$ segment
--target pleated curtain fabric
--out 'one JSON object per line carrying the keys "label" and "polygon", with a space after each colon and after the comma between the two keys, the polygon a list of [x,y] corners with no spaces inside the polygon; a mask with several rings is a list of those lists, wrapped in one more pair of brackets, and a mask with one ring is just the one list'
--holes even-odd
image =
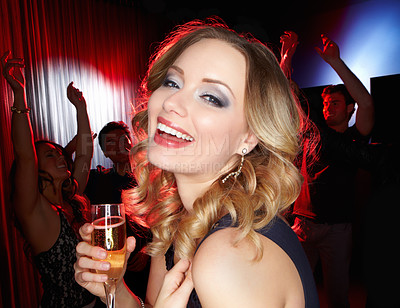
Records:
{"label": "pleated curtain fabric", "polygon": [[[67,99],[66,90],[69,83],[73,80],[75,86],[81,90],[86,100],[92,131],[96,133],[109,121],[123,121],[130,126],[131,118],[136,104],[135,97],[140,81],[144,76],[150,53],[151,43],[157,40],[156,32],[150,20],[130,1],[84,0],[0,0],[0,53],[10,50],[13,57],[23,57],[25,61],[25,72],[27,98],[35,139],[48,139],[65,146],[74,136],[77,130],[75,109]],[[41,292],[40,279],[28,255],[24,254],[24,240],[14,226],[11,207],[9,173],[13,158],[13,152],[10,133],[11,129],[11,115],[10,108],[13,103],[13,94],[5,79],[0,76],[0,170],[1,174],[0,191],[0,229],[0,254],[1,290],[0,307],[39,307]],[[104,157],[96,139],[91,169],[100,164],[108,168],[112,163]]]}

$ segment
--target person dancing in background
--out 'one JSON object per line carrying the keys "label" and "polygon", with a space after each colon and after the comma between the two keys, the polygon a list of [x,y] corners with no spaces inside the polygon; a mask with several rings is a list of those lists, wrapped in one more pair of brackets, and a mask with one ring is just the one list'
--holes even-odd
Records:
{"label": "person dancing in background", "polygon": [[[352,231],[353,211],[355,204],[356,175],[360,162],[349,161],[347,153],[349,147],[355,148],[351,143],[355,140],[362,142],[367,142],[374,126],[374,105],[372,97],[361,82],[340,57],[340,51],[338,45],[326,36],[321,34],[323,49],[316,47],[317,52],[325,62],[331,66],[342,80],[343,84],[326,86],[322,92],[323,108],[313,119],[319,130],[321,136],[318,155],[314,157],[314,162],[311,166],[306,155],[299,159],[301,171],[305,179],[299,197],[295,202],[293,207],[294,223],[293,228],[303,246],[313,270],[320,258],[323,272],[324,287],[329,307],[349,307],[349,271],[352,247]],[[355,102],[358,105],[355,124],[349,128],[349,121],[355,109]],[[332,146],[337,138],[342,138],[348,142],[342,142],[343,146],[334,148]],[[352,155],[356,157],[357,147]],[[294,51],[286,53],[293,55]],[[340,136],[331,137],[336,134]]]}
{"label": "person dancing in background", "polygon": [[[276,58],[266,46],[255,39],[237,34],[217,19],[206,22],[190,22],[180,27],[165,40],[154,57],[143,85],[143,96],[148,107],[135,115],[132,122],[138,136],[147,131],[147,136],[135,145],[131,152],[138,186],[123,193],[123,200],[129,210],[134,212],[133,219],[152,228],[153,240],[146,249],[152,258],[146,301],[149,307],[319,307],[317,294],[309,263],[296,236],[279,214],[297,198],[303,179],[293,163],[300,146],[299,132],[307,122],[299,108]],[[86,223],[80,230],[84,241],[77,246],[76,281],[98,296],[104,297],[103,283],[108,275],[96,274],[91,270],[109,268],[109,262],[95,261],[92,257],[104,259],[106,253],[102,248],[90,246],[90,235],[94,227]],[[144,307],[143,302],[119,282],[116,295],[117,305],[125,307]],[[133,251],[134,239],[128,238],[127,251]]]}
{"label": "person dancing in background", "polygon": [[81,196],[87,183],[88,171],[92,156],[93,148],[89,121],[86,109],[86,102],[81,92],[70,83],[67,89],[67,97],[76,108],[78,129],[76,143],[76,156],[72,167],[63,148],[59,145],[48,140],[33,141],[33,134],[29,114],[30,109],[27,104],[25,89],[25,80],[21,70],[25,66],[22,58],[10,58],[10,52],[5,52],[1,58],[2,70],[3,75],[14,92],[14,103],[12,107],[11,136],[14,149],[15,159],[12,170],[12,203],[17,225],[27,243],[34,262],[40,274],[44,292],[41,301],[41,307],[83,307],[94,302],[95,297],[75,282],[73,266],[76,259],[75,248],[79,240],[78,229],[86,221],[85,216],[87,201]]}
{"label": "person dancing in background", "polygon": [[121,121],[117,122],[113,121],[106,124],[100,131],[98,135],[98,141],[101,149],[105,157],[109,158],[113,164],[112,168],[107,169],[100,165],[90,171],[89,178],[85,191],[85,195],[89,198],[91,204],[116,203],[121,203],[121,191],[136,186],[136,182],[133,176],[129,159],[129,152],[133,145],[128,125]]}
{"label": "person dancing in background", "polygon": [[[106,124],[100,131],[98,137],[98,141],[103,154],[113,162],[113,167],[107,169],[100,165],[90,171],[88,183],[84,193],[89,199],[91,204],[122,203],[121,196],[122,191],[133,187],[137,185],[132,172],[129,158],[129,154],[132,146],[131,134],[128,125],[121,121],[113,121]],[[143,252],[143,249],[151,239],[151,231],[146,227],[141,226],[131,220],[127,220],[127,236],[135,236],[136,242],[135,251],[131,253],[127,266],[127,270],[124,276],[124,281],[134,293],[141,297],[145,297],[150,266],[150,259],[148,255]]]}

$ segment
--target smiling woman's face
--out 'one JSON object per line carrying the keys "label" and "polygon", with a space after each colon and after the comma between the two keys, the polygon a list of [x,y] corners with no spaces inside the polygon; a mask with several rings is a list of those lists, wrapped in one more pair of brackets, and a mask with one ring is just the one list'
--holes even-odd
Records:
{"label": "smiling woman's face", "polygon": [[67,179],[70,175],[70,171],[68,170],[68,166],[66,161],[60,150],[51,143],[41,143],[36,148],[38,160],[38,165],[39,169],[46,172],[51,175],[54,180],[58,179],[63,180]]}
{"label": "smiling woman's face", "polygon": [[237,50],[227,43],[216,39],[204,39],[187,48],[176,60],[169,69],[163,83],[151,96],[148,103],[149,125],[148,135],[149,139],[148,158],[151,163],[162,169],[176,173],[195,174],[200,174],[210,179],[219,176],[221,169],[226,170],[232,162],[232,158],[235,153],[241,153],[245,141],[248,136],[248,128],[244,113],[244,105],[246,74],[246,64],[245,57]]}

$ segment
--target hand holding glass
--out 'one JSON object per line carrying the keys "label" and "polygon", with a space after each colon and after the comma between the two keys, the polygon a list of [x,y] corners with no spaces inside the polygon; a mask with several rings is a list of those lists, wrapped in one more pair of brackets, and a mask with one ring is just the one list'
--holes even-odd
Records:
{"label": "hand holding glass", "polygon": [[115,294],[116,284],[123,274],[126,257],[126,234],[125,213],[124,204],[100,204],[98,205],[92,205],[92,224],[94,228],[91,241],[92,245],[101,247],[107,250],[107,256],[104,260],[110,263],[110,270],[107,271],[95,270],[99,273],[104,273],[108,275],[108,279],[104,284],[106,295],[106,299],[107,307],[115,308]]}

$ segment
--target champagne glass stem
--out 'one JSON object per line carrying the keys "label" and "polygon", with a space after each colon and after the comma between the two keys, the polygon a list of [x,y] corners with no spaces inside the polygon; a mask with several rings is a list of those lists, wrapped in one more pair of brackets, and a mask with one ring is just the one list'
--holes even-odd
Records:
{"label": "champagne glass stem", "polygon": [[107,282],[104,282],[104,287],[106,295],[106,302],[107,308],[115,308],[115,296],[116,286],[116,282],[112,280],[108,280]]}

